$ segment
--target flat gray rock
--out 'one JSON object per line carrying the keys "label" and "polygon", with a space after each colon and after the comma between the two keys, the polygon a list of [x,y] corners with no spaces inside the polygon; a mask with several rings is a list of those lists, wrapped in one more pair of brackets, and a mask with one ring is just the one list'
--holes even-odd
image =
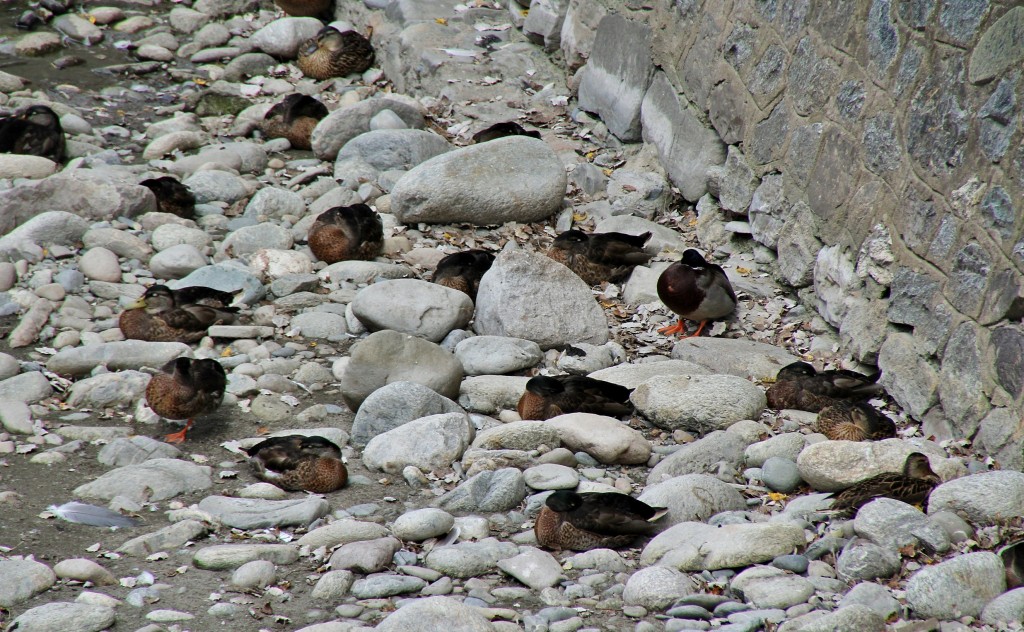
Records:
{"label": "flat gray rock", "polygon": [[714,471],[718,463],[725,462],[737,465],[742,462],[743,453],[748,443],[740,434],[717,430],[694,442],[686,444],[662,460],[649,472],[647,482],[651,484],[662,482],[676,476],[688,474],[702,474],[709,471]]}
{"label": "flat gray rock", "polygon": [[493,414],[503,410],[515,410],[518,402],[525,390],[525,386],[530,378],[518,376],[506,376],[482,375],[466,377],[460,384],[458,400],[459,404],[468,411],[485,414]]}
{"label": "flat gray rock", "polygon": [[392,596],[420,591],[427,586],[427,582],[420,578],[406,575],[390,574],[377,574],[355,581],[351,588],[352,595],[359,599],[369,599],[384,598]]}
{"label": "flat gray rock", "polygon": [[201,569],[214,571],[235,569],[248,562],[255,560],[266,560],[281,565],[291,564],[298,560],[299,554],[299,547],[288,544],[223,544],[204,547],[194,552],[192,562],[194,566]]}
{"label": "flat gray rock", "polygon": [[329,563],[333,569],[344,570],[351,570],[361,573],[371,573],[380,571],[392,563],[393,556],[402,546],[400,541],[392,537],[385,537],[377,539],[356,541],[344,544],[332,553]]}
{"label": "flat gray rock", "polygon": [[0,585],[0,607],[10,608],[51,587],[56,582],[56,574],[46,565],[29,559],[6,559],[0,561],[0,573],[5,579]]}
{"label": "flat gray rock", "polygon": [[879,545],[867,540],[858,538],[852,540],[844,546],[835,564],[837,575],[845,581],[857,580],[887,579],[900,570],[901,559],[896,550]]}
{"label": "flat gray rock", "polygon": [[330,512],[330,503],[322,497],[310,496],[305,498],[282,500],[267,500],[251,498],[237,498],[222,496],[208,496],[198,503],[199,509],[213,515],[224,525],[240,529],[253,529],[274,527],[305,526]]}
{"label": "flat gray rock", "polygon": [[932,566],[926,566],[911,576],[906,585],[906,601],[917,617],[934,617],[944,620],[965,616],[977,617],[988,603],[1006,590],[1005,568],[999,556],[991,552],[976,552],[961,555]]}
{"label": "flat gray rock", "polygon": [[552,448],[557,447],[561,443],[559,430],[543,421],[531,420],[523,420],[500,425],[477,433],[472,447],[486,449],[500,449],[533,450],[542,445]]}
{"label": "flat gray rock", "polygon": [[[541,254],[520,250],[506,250],[501,253],[481,280],[476,303],[475,330],[482,335],[506,336],[535,341],[544,349],[571,343],[584,342],[600,345],[608,340],[608,328],[603,311],[587,285],[566,267]],[[566,318],[565,314],[572,314],[573,318]]]}
{"label": "flat gray rock", "polygon": [[798,522],[777,521],[769,523],[728,524],[715,526],[699,522],[682,522],[659,534],[645,547],[641,556],[641,564],[645,566],[656,564],[686,571],[710,570],[739,567],[770,561],[776,557],[802,548],[805,544],[803,529]]}
{"label": "flat gray rock", "polygon": [[175,358],[183,356],[192,357],[191,347],[185,343],[173,342],[154,342],[135,340],[124,340],[100,344],[65,348],[60,350],[47,361],[47,368],[55,373],[76,377],[86,375],[98,366],[104,366],[112,371],[131,369],[138,369],[145,366],[159,368]]}
{"label": "flat gray rock", "polygon": [[102,447],[97,457],[99,462],[109,466],[119,467],[141,463],[148,460],[160,458],[176,458],[181,455],[181,451],[173,445],[141,435],[137,435],[127,438],[117,438]]}
{"label": "flat gray rock", "polygon": [[508,337],[483,335],[470,337],[458,343],[455,348],[455,354],[463,366],[466,375],[498,375],[515,372],[535,366],[543,359],[543,354],[538,344],[534,341]]}
{"label": "flat gray rock", "polygon": [[204,490],[212,485],[212,468],[177,459],[167,458],[157,458],[133,465],[124,466],[107,472],[94,481],[79,486],[73,491],[77,497],[88,499],[110,500],[116,496],[124,496],[140,503],[164,500],[175,497],[180,494]]}
{"label": "flat gray rock", "polygon": [[370,469],[383,471],[395,475],[401,475],[405,467],[413,466],[425,471],[441,470],[449,467],[452,462],[459,460],[473,438],[473,428],[467,414],[462,412],[432,415],[408,422],[399,427],[373,437],[365,446],[362,457],[364,465]]}
{"label": "flat gray rock", "polygon": [[549,553],[533,547],[523,547],[520,553],[515,556],[497,561],[498,568],[528,587],[538,591],[555,585],[564,579],[561,564]]}
{"label": "flat gray rock", "polygon": [[696,375],[692,376],[658,376],[650,378],[634,390],[630,399],[640,413],[657,426],[670,430],[681,429],[702,434],[727,428],[731,424],[744,419],[758,419],[767,404],[764,392],[746,379],[730,375]]}
{"label": "flat gray rock", "polygon": [[802,450],[797,460],[801,478],[818,491],[839,491],[859,481],[884,472],[901,472],[907,456],[913,452],[922,452],[928,456],[933,471],[945,479],[958,476],[966,469],[959,460],[946,458],[945,452],[933,442],[920,439],[887,439],[880,441],[861,442],[839,441],[823,441],[809,445]]}
{"label": "flat gray rock", "polygon": [[638,499],[652,506],[669,508],[669,513],[657,522],[663,529],[682,522],[705,521],[712,516],[724,511],[740,511],[746,508],[745,498],[733,487],[714,477],[703,474],[689,474],[670,478],[664,481],[647,487]]}
{"label": "flat gray rock", "polygon": [[432,537],[437,537],[448,533],[454,525],[454,517],[446,511],[435,508],[423,508],[406,512],[395,520],[392,526],[392,531],[395,536],[403,540],[419,542]]}
{"label": "flat gray rock", "polygon": [[24,612],[13,621],[9,629],[27,632],[38,631],[59,630],[63,632],[98,632],[112,626],[115,621],[115,611],[113,607],[82,603],[60,602],[51,602],[33,608]]}
{"label": "flat gray rock", "polygon": [[462,408],[456,403],[421,384],[405,381],[398,381],[387,384],[372,392],[360,406],[352,425],[352,444],[358,447],[364,446],[374,437],[399,427],[411,421],[432,415],[457,412],[462,412]]}
{"label": "flat gray rock", "polygon": [[613,418],[589,413],[571,413],[550,419],[545,422],[557,430],[562,443],[571,450],[585,452],[602,464],[634,464],[644,463],[649,459],[652,449],[651,443],[640,432]]}
{"label": "flat gray rock", "polygon": [[473,316],[474,310],[473,301],[465,293],[433,283],[415,279],[396,279],[377,282],[359,291],[351,304],[352,311],[370,331],[393,330],[421,337],[433,342],[438,342],[454,329],[465,327]]}
{"label": "flat gray rock", "polygon": [[437,500],[435,505],[448,511],[462,513],[507,511],[518,505],[526,495],[526,487],[522,472],[515,468],[503,468],[501,469],[482,472],[470,478]]}
{"label": "flat gray rock", "polygon": [[779,369],[800,359],[780,348],[775,346],[748,340],[705,337],[683,340],[673,346],[671,358],[692,362],[704,366],[713,372],[734,375],[749,380],[753,379],[774,378]]}
{"label": "flat gray rock", "polygon": [[124,370],[115,372],[102,374],[80,380],[74,383],[68,393],[66,402],[70,407],[100,408],[128,406],[142,398],[151,376],[143,372],[131,370]]}
{"label": "flat gray rock", "polygon": [[439,630],[450,632],[497,632],[497,627],[488,620],[478,609],[447,597],[436,596],[423,599],[411,600],[392,613],[375,628],[378,632],[435,632]]}
{"label": "flat gray rock", "polygon": [[659,376],[679,376],[704,375],[712,373],[707,368],[692,362],[667,359],[655,362],[625,363],[598,370],[590,373],[589,377],[619,384],[628,388],[635,388],[652,378]]}
{"label": "flat gray rock", "polygon": [[510,558],[518,554],[520,548],[509,542],[501,542],[491,537],[475,542],[462,542],[452,545],[434,548],[425,558],[424,562],[427,567],[445,574],[451,577],[466,578],[494,572],[500,560]]}
{"label": "flat gray rock", "polygon": [[691,580],[688,575],[674,568],[663,566],[654,566],[641,569],[631,575],[626,584],[623,594],[623,600],[626,604],[642,606],[654,610],[663,610],[681,598],[693,593],[695,589]]}
{"label": "flat gray rock", "polygon": [[358,135],[370,131],[370,120],[381,111],[389,110],[397,115],[410,128],[422,128],[425,121],[419,105],[411,100],[385,97],[374,97],[333,111],[318,124],[311,135],[311,142],[313,153],[322,160],[334,160],[343,146]]}
{"label": "flat gray rock", "polygon": [[854,523],[854,530],[858,535],[887,548],[899,549],[908,545],[921,546],[930,551],[943,553],[949,550],[950,542],[945,530],[915,507],[891,498],[879,498],[859,508]]}
{"label": "flat gray rock", "polygon": [[929,497],[928,508],[929,514],[945,509],[961,513],[973,522],[984,523],[1000,522],[1024,514],[1024,473],[1008,470],[998,470],[961,477],[942,484],[935,489]]}

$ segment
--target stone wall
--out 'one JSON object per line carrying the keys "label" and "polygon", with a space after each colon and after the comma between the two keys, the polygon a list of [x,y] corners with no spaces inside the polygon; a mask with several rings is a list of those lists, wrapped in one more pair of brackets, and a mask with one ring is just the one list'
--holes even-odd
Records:
{"label": "stone wall", "polygon": [[697,203],[702,222],[747,218],[753,239],[777,252],[779,275],[818,307],[857,359],[883,369],[883,384],[912,417],[924,421],[924,432],[942,438],[971,438],[1005,467],[1022,468],[1024,353],[1022,272],[1024,268],[1024,152],[1021,105],[1024,95],[1024,7],[986,0],[733,0],[618,1],[570,0],[561,31],[561,49],[569,69],[581,67],[576,76],[580,106],[599,115],[617,138],[654,144],[672,181],[689,201]]}

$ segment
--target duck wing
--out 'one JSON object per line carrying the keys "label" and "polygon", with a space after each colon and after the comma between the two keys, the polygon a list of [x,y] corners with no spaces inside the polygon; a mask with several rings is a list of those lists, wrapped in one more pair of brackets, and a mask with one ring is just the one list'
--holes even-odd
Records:
{"label": "duck wing", "polygon": [[597,493],[595,494],[581,494],[584,503],[578,508],[566,513],[565,519],[577,528],[604,535],[635,534],[639,535],[649,533],[654,527],[650,521],[658,516],[659,510],[627,495],[614,493]]}

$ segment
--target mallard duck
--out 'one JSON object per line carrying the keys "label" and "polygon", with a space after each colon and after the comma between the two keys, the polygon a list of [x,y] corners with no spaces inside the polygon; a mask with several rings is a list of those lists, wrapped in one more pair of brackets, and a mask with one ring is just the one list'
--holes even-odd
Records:
{"label": "mallard duck", "polygon": [[64,133],[58,115],[46,105],[31,105],[12,115],[0,117],[0,153],[26,154],[40,156],[61,164],[65,158],[66,144]]}
{"label": "mallard duck", "polygon": [[783,367],[777,374],[775,383],[767,390],[766,395],[769,407],[776,409],[796,409],[811,412],[817,412],[839,400],[862,400],[881,393],[884,389],[877,383],[881,372],[867,375],[843,369],[818,372],[810,363],[799,361]]}
{"label": "mallard duck", "polygon": [[1009,590],[1017,588],[1024,585],[1024,540],[1018,540],[1007,545],[998,550],[998,554],[1002,560],[1005,567],[1006,583]]}
{"label": "mallard duck", "polygon": [[636,265],[643,265],[653,256],[642,249],[651,236],[651,232],[646,232],[640,235],[632,235],[614,232],[588,234],[574,229],[563,232],[554,239],[546,255],[563,264],[575,273],[589,285],[596,285],[604,281],[617,282],[627,277]]}
{"label": "mallard duck", "polygon": [[834,403],[821,409],[816,420],[817,431],[832,440],[862,441],[867,440],[879,440],[896,437],[896,428],[891,419],[880,413],[873,407],[866,403],[837,400]]}
{"label": "mallard duck", "polygon": [[196,199],[190,188],[175,178],[168,176],[143,180],[139,184],[151,190],[156,198],[158,212],[169,213],[182,218],[191,219],[195,218],[195,207]]}
{"label": "mallard duck", "polygon": [[518,402],[517,410],[522,420],[545,420],[559,415],[577,412],[584,412],[616,417],[633,413],[633,407],[629,400],[632,389],[613,383],[584,376],[572,375],[560,376],[535,376],[527,382],[524,393]]}
{"label": "mallard duck", "polygon": [[512,121],[497,123],[475,133],[472,138],[475,143],[481,143],[509,136],[526,136],[538,139],[542,138],[540,132],[535,130],[527,130],[517,123]]}
{"label": "mallard duck", "polygon": [[201,414],[212,412],[218,408],[223,399],[227,382],[225,370],[220,363],[212,359],[195,359],[180,357],[166,364],[160,372],[152,377],[146,389],[147,405],[160,416],[174,420],[186,420],[185,428],[178,432],[166,435],[164,440],[170,443],[180,443],[185,440],[187,431],[194,425],[194,418]]}
{"label": "mallard duck", "polygon": [[274,0],[275,4],[291,17],[328,17],[332,3],[332,0]]}
{"label": "mallard duck", "polygon": [[469,250],[449,255],[441,259],[436,266],[433,277],[433,282],[465,293],[475,301],[481,278],[490,268],[493,263],[495,256],[489,252],[481,250]]}
{"label": "mallard duck", "polygon": [[308,232],[307,242],[314,255],[319,259],[329,264],[345,260],[370,260],[380,254],[383,248],[383,226],[379,214],[365,204],[359,203],[349,206],[342,206],[330,208],[319,215]]}
{"label": "mallard duck", "polygon": [[126,338],[150,341],[177,341],[191,344],[203,338],[209,326],[235,322],[237,307],[230,306],[233,296],[229,293],[202,286],[194,286],[173,290],[164,285],[154,285],[147,289],[143,296],[119,315],[119,327]]}
{"label": "mallard duck", "polygon": [[318,100],[310,96],[297,93],[288,94],[281,102],[274,105],[265,115],[261,127],[266,138],[286,138],[295,149],[309,150],[311,146],[310,140],[312,131],[316,126],[328,113],[326,106]]}
{"label": "mallard duck", "polygon": [[375,55],[372,45],[366,37],[355,31],[340,31],[333,27],[327,26],[320,30],[316,36],[306,41],[299,50],[297,64],[301,71],[308,77],[320,80],[336,77],[342,77],[355,73],[362,73],[374,63]]}
{"label": "mallard duck", "polygon": [[902,473],[887,472],[859,481],[838,494],[832,504],[831,509],[846,514],[853,514],[862,506],[877,498],[888,497],[910,504],[924,503],[931,492],[942,480],[932,471],[927,455],[916,452],[907,456]]}
{"label": "mallard duck", "polygon": [[338,446],[324,437],[317,436],[289,435],[280,437],[271,437],[247,449],[251,466],[256,477],[289,491],[307,491],[317,493],[329,493],[344,487],[348,476],[346,467],[341,460],[341,452]]}
{"label": "mallard duck", "polygon": [[668,509],[652,507],[623,493],[578,493],[566,490],[558,490],[548,496],[535,522],[534,530],[538,543],[551,549],[584,551],[596,548],[615,548],[628,545],[639,536],[649,535],[657,528],[653,523],[667,513]]}
{"label": "mallard duck", "polygon": [[683,254],[681,261],[671,264],[660,276],[657,283],[658,296],[667,307],[680,317],[676,324],[659,329],[660,333],[668,335],[685,332],[684,320],[701,321],[695,333],[680,338],[699,336],[709,320],[722,318],[732,313],[737,305],[737,299],[731,284],[722,267],[708,262],[695,249],[687,249]]}

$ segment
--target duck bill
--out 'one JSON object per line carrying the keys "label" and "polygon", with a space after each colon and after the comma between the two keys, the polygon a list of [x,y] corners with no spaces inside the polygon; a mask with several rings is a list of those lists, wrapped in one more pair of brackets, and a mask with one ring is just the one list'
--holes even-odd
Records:
{"label": "duck bill", "polygon": [[144,298],[140,298],[125,307],[125,309],[138,309],[145,308],[147,304]]}

